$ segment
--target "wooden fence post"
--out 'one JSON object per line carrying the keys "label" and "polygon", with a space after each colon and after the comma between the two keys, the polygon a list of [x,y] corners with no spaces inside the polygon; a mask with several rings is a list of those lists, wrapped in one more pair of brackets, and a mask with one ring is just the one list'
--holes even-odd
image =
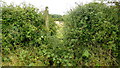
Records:
{"label": "wooden fence post", "polygon": [[49,32],[49,14],[48,7],[45,7],[44,16],[45,14],[45,24],[47,32]]}

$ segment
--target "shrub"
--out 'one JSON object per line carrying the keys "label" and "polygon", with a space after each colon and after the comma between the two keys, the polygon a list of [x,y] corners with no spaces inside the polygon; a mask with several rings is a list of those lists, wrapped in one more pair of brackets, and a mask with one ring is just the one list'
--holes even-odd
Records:
{"label": "shrub", "polygon": [[81,61],[80,64],[85,65],[98,65],[103,66],[113,65],[117,65],[118,63],[116,59],[116,58],[118,55],[117,48],[119,44],[117,43],[120,41],[118,35],[119,30],[117,25],[119,20],[117,19],[118,17],[117,10],[115,7],[114,9],[111,7],[101,3],[91,3],[86,5],[75,7],[77,8],[72,11],[71,10],[67,16],[66,14],[66,23],[65,21],[66,28],[65,26],[66,33],[65,35],[66,39],[64,40],[66,44],[65,46],[73,46],[74,53],[74,57],[77,58],[81,58],[81,59],[77,61]]}
{"label": "shrub", "polygon": [[[17,48],[14,46],[18,45],[23,47],[23,46],[27,47],[25,46],[39,46],[43,44],[48,44],[47,35],[46,33],[45,22],[43,14],[36,8],[34,6],[30,5],[26,6],[28,5],[23,4],[22,7],[18,6],[10,5],[4,5],[2,8],[2,35],[3,39],[2,41],[3,49],[6,48],[10,48],[8,49],[13,50]],[[49,26],[50,30],[49,33],[51,34],[50,36],[55,34],[55,30],[57,29],[54,28],[55,24],[53,22],[52,18],[49,18],[50,28]]]}

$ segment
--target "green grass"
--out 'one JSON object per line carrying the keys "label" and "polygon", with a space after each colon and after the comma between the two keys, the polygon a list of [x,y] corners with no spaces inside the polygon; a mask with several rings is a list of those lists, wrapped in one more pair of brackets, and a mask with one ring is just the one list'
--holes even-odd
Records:
{"label": "green grass", "polygon": [[15,52],[11,51],[8,55],[3,55],[3,59],[4,61],[2,63],[3,66],[45,66],[45,64],[41,62],[47,59],[46,58],[42,56],[38,55],[39,51],[39,48],[37,47],[29,47],[25,48],[19,47],[19,48],[14,51]]}
{"label": "green grass", "polygon": [[63,37],[63,33],[64,33],[63,29],[64,25],[63,26],[64,21],[62,24],[57,24],[57,32],[56,36],[59,40],[59,41],[63,42],[63,39],[62,41]]}

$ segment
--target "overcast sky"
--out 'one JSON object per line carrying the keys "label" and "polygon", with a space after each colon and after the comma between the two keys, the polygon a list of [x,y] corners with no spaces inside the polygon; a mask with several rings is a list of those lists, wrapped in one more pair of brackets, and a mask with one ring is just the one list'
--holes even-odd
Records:
{"label": "overcast sky", "polygon": [[18,5],[23,2],[27,3],[28,4],[29,3],[40,9],[40,10],[44,10],[45,6],[48,6],[49,8],[49,13],[52,14],[59,14],[63,15],[64,14],[69,10],[72,8],[74,8],[76,6],[75,2],[80,3],[78,4],[83,3],[83,4],[88,3],[94,1],[92,0],[2,0],[4,1],[8,4],[13,3],[17,5]]}

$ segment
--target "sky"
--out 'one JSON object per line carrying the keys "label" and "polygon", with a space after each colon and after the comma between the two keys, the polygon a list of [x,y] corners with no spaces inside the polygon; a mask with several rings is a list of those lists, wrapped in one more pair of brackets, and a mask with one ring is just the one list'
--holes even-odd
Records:
{"label": "sky", "polygon": [[45,8],[47,5],[49,9],[49,13],[52,14],[59,14],[63,15],[67,13],[67,11],[68,11],[78,5],[74,3],[82,4],[81,3],[85,4],[94,1],[92,0],[2,0],[8,4],[13,3],[16,5],[19,5],[24,2],[28,4],[32,4],[33,5],[37,8],[41,10],[41,11],[45,9]]}

